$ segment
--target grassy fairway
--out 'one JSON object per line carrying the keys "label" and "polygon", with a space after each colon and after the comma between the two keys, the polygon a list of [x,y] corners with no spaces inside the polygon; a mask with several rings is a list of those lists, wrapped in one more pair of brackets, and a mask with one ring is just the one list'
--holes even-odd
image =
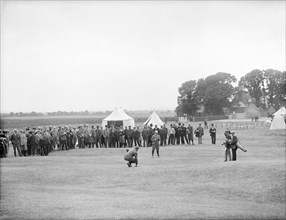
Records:
{"label": "grassy fairway", "polygon": [[78,149],[62,152],[53,152],[47,157],[38,157],[13,158],[10,148],[10,158],[1,159],[1,218],[6,219],[159,219],[195,219],[199,218],[236,219],[285,219],[285,131],[270,131],[266,126],[254,129],[236,131],[243,145],[249,150],[245,153],[238,150],[238,162],[224,162],[224,148],[220,145],[223,140],[222,129],[218,131],[218,141],[217,145],[211,145],[209,135],[205,135],[202,145],[188,146],[190,145],[160,147],[161,158],[151,158],[151,148],[141,148],[139,152],[139,167],[128,168],[123,159],[126,149]]}

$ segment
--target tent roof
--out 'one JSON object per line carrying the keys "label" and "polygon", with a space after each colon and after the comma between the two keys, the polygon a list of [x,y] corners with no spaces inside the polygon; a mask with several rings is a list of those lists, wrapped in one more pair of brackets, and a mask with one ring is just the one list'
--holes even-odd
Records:
{"label": "tent roof", "polygon": [[254,105],[256,104],[251,103],[248,105],[247,106],[245,111],[247,112],[251,112],[256,113],[254,112],[259,112],[259,109]]}
{"label": "tent roof", "polygon": [[240,107],[245,108],[246,106],[243,102],[239,102],[238,105]]}
{"label": "tent roof", "polygon": [[273,114],[274,116],[277,115],[286,115],[286,111],[285,107],[281,107],[278,111]]}
{"label": "tent roof", "polygon": [[149,118],[145,121],[144,125],[148,125],[153,124],[154,126],[157,125],[159,127],[163,125],[164,124],[162,120],[160,118],[155,111],[153,111]]}
{"label": "tent roof", "polygon": [[127,120],[134,119],[132,118],[125,113],[123,109],[120,109],[116,108],[111,114],[104,119],[102,120],[111,121],[116,121]]}
{"label": "tent roof", "polygon": [[282,129],[286,129],[285,120],[284,122],[284,117],[281,115],[279,114],[274,117],[270,127],[270,130]]}

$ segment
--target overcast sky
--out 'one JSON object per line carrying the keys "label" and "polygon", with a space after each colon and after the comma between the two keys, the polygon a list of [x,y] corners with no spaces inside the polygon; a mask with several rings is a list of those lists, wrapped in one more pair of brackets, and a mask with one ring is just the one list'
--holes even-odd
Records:
{"label": "overcast sky", "polygon": [[86,1],[82,2],[72,1],[1,1],[1,112],[19,112],[82,111],[87,110],[91,111],[112,110],[117,106],[129,110],[175,109],[177,105],[178,89],[184,81],[197,80],[219,72],[226,72],[235,75],[237,79],[254,69],[270,69],[285,70],[285,1],[256,1],[250,2],[230,1],[177,2],[167,1],[128,1],[120,2]]}

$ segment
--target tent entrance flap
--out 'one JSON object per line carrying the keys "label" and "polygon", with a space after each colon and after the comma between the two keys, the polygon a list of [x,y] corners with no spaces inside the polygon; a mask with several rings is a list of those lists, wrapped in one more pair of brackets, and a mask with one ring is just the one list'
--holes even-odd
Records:
{"label": "tent entrance flap", "polygon": [[107,124],[110,128],[113,124],[116,128],[117,127],[123,126],[123,121],[122,120],[120,121],[107,121]]}

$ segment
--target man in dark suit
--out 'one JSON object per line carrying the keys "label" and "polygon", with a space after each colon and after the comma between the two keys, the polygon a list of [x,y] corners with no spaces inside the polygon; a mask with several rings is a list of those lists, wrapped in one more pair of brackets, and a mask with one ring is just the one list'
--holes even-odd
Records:
{"label": "man in dark suit", "polygon": [[10,139],[12,143],[14,152],[14,156],[16,157],[16,148],[18,152],[18,155],[21,157],[22,156],[20,146],[20,136],[17,129],[14,129],[13,134],[12,134]]}
{"label": "man in dark suit", "polygon": [[209,131],[211,138],[212,144],[216,144],[216,127],[215,129],[214,124],[211,124],[211,129],[210,127]]}
{"label": "man in dark suit", "polygon": [[231,132],[231,138],[232,154],[232,161],[236,161],[237,157],[236,152],[238,148],[244,152],[248,151],[239,143],[238,138],[235,132],[233,132],[235,131]]}
{"label": "man in dark suit", "polygon": [[183,129],[181,125],[181,123],[179,123],[177,129],[176,128],[176,133],[175,137],[176,135],[177,145],[180,145],[180,140],[183,145],[185,143],[182,143],[183,139],[182,140],[183,133]]}
{"label": "man in dark suit", "polygon": [[187,138],[187,129],[183,123],[182,126],[182,134],[181,138],[183,145],[185,142],[186,141],[189,145],[189,142]]}
{"label": "man in dark suit", "polygon": [[131,127],[132,126],[129,126],[127,131],[126,132],[127,139],[128,143],[128,147],[132,147],[133,145],[133,135],[134,131],[133,130]]}
{"label": "man in dark suit", "polygon": [[187,135],[189,143],[190,145],[191,143],[192,141],[192,145],[194,145],[193,138],[193,127],[189,124],[187,128]]}

